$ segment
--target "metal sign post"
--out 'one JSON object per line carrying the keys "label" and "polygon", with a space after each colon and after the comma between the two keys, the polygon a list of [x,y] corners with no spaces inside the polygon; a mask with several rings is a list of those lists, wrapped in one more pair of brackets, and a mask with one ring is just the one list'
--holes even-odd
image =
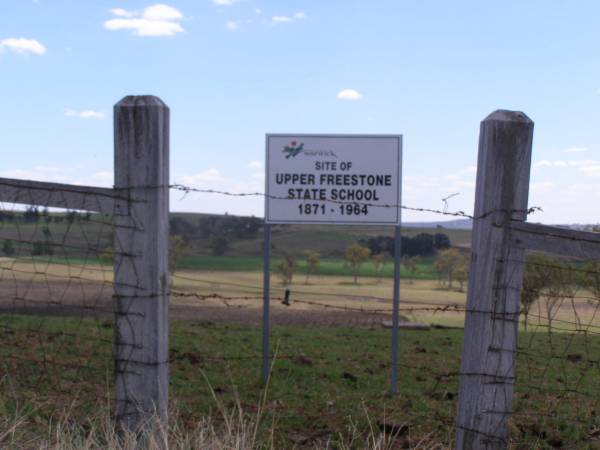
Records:
{"label": "metal sign post", "polygon": [[397,392],[398,373],[398,355],[399,351],[398,347],[399,323],[400,282],[401,250],[401,226],[397,225],[395,229],[394,258],[394,274],[393,297],[392,327],[391,342],[391,369],[390,392],[391,396],[396,396]]}
{"label": "metal sign post", "polygon": [[262,356],[262,379],[265,385],[269,378],[270,288],[270,224],[328,224],[389,225],[395,227],[395,253],[391,356],[391,394],[396,396],[397,388],[399,304],[400,280],[402,135],[363,135],[267,134],[266,139],[266,169],[264,249],[264,278]]}
{"label": "metal sign post", "polygon": [[270,345],[269,341],[270,335],[270,273],[271,225],[265,222],[264,227],[263,261],[263,303],[262,356],[262,382],[266,385],[268,381],[270,369],[270,356],[269,358]]}

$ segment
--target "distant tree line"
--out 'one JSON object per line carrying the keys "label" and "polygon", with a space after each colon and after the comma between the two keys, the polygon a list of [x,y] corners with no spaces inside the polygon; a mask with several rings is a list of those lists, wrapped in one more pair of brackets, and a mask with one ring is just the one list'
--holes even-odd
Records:
{"label": "distant tree line", "polygon": [[[50,256],[54,254],[54,245],[50,229],[46,226],[43,226],[42,231],[44,236],[44,240],[37,240],[30,243],[21,243],[20,247],[22,250],[29,251],[32,256],[46,255]],[[17,253],[17,249],[12,239],[5,239],[1,246],[2,253],[6,256],[10,257]]]}
{"label": "distant tree line", "polygon": [[[526,331],[529,323],[529,314],[532,307],[537,301],[539,308],[537,316],[538,324],[542,318],[542,312],[547,324],[547,331],[551,335],[553,322],[559,309],[570,305],[575,318],[575,324],[578,330],[585,326],[580,315],[589,309],[595,312],[600,300],[600,261],[589,261],[584,263],[552,257],[544,254],[534,253],[527,256],[524,270],[521,294],[521,313],[524,317],[524,325]],[[583,295],[577,296],[580,290],[588,291]]]}
{"label": "distant tree line", "polygon": [[40,222],[51,223],[61,223],[63,222],[72,223],[77,220],[84,221],[91,221],[92,212],[86,212],[68,211],[65,213],[50,213],[47,207],[41,210],[36,206],[30,206],[22,213],[10,211],[0,211],[0,222],[11,222],[17,220],[21,220],[26,223],[36,223]]}
{"label": "distant tree line", "polygon": [[256,217],[248,217],[225,215],[223,216],[212,216],[200,217],[195,223],[183,217],[174,217],[170,219],[170,234],[173,236],[180,236],[186,243],[190,243],[200,240],[208,240],[208,245],[214,255],[223,255],[228,250],[230,240],[249,239],[254,238],[258,232],[263,226],[263,220]]}
{"label": "distant tree line", "polygon": [[[401,241],[401,252],[402,256],[431,256],[440,250],[449,248],[451,244],[449,237],[443,233],[430,234],[428,233],[420,233],[413,237],[402,236]],[[395,238],[387,236],[378,236],[370,238],[358,240],[360,244],[368,248],[373,255],[387,253],[394,256],[394,248]]]}

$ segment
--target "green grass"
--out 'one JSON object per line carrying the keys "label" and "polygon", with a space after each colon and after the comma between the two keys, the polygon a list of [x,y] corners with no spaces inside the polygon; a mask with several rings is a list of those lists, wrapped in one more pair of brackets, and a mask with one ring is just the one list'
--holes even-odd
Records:
{"label": "green grass", "polygon": [[[301,435],[310,443],[346,431],[350,422],[360,430],[368,430],[369,421],[408,426],[408,435],[413,443],[422,438],[443,444],[450,444],[456,406],[462,330],[440,330],[401,333],[399,396],[393,399],[389,397],[389,330],[375,328],[275,327],[272,331],[273,350],[276,354],[264,412],[264,422],[267,429],[275,424],[277,448],[292,448]],[[25,405],[41,424],[76,400],[73,407],[83,415],[93,412],[99,400],[109,398],[112,379],[111,344],[112,330],[108,322],[45,317],[0,316],[3,338],[0,354],[1,377],[9,381],[0,401],[0,414],[13,414],[17,403]],[[515,401],[515,415],[511,423],[512,438],[523,448],[550,448],[559,444],[584,449],[593,442],[587,441],[590,431],[600,427],[600,418],[597,413],[600,337],[561,333],[552,335],[552,347],[546,333],[521,333]],[[239,399],[245,411],[254,411],[263,392],[260,380],[260,328],[251,326],[185,322],[173,322],[171,326],[171,397],[176,403],[183,421],[190,424],[217,407],[211,392],[225,405],[232,405]]]}
{"label": "green grass", "polygon": [[[179,265],[179,269],[196,270],[237,271],[251,271],[258,272],[263,270],[263,258],[256,256],[213,256],[195,255],[185,258]],[[346,265],[343,259],[328,258],[320,260],[320,268],[318,274],[336,276],[352,276],[352,269]],[[401,277],[411,277],[417,279],[436,279],[437,275],[433,267],[434,257],[423,258],[415,274],[409,274],[402,266],[401,271]],[[371,262],[366,262],[360,268],[358,273],[359,277],[378,277]],[[306,275],[306,263],[302,258],[298,258],[295,276],[301,278]],[[387,260],[383,272],[383,277],[393,277],[393,260]],[[281,258],[273,257],[271,261],[271,271],[275,273]]]}
{"label": "green grass", "polygon": [[[228,256],[194,255],[185,258],[177,265],[178,269],[189,270],[216,271],[239,271],[262,272],[263,268],[263,258],[258,256]],[[63,264],[93,265],[97,264],[112,266],[112,261],[90,254],[87,258],[76,256],[65,257],[61,255],[43,256],[28,256],[20,258],[23,262],[33,261]],[[342,276],[352,276],[352,270],[343,259],[327,258],[320,261],[319,275]],[[437,279],[437,274],[433,266],[434,257],[424,257],[418,266],[416,271],[413,275],[401,267],[401,277],[428,280]],[[365,262],[358,270],[358,277],[378,277],[372,262]],[[295,276],[302,279],[306,274],[306,263],[302,258],[298,258]],[[381,275],[387,278],[393,277],[394,264],[392,260],[387,260]],[[274,256],[271,260],[271,271],[276,274],[278,265],[283,259]]]}

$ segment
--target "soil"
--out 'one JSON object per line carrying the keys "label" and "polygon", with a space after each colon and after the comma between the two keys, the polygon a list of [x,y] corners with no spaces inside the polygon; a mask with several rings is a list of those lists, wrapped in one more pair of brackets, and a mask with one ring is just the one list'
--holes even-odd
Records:
{"label": "soil", "polygon": [[[36,281],[17,280],[6,278],[0,281],[0,313],[101,318],[105,320],[113,315],[113,288],[112,283],[91,282],[74,279],[65,282],[52,280]],[[274,299],[271,304],[271,326],[284,325],[311,326],[342,326],[365,327],[381,326],[382,320],[390,320],[390,314],[343,310],[331,308],[311,307],[304,305],[283,305]],[[217,323],[236,323],[258,325],[262,324],[262,301],[257,299],[243,305],[237,304],[230,305],[218,299],[200,300],[191,298],[181,299],[176,297],[171,300],[169,311],[170,319]]]}

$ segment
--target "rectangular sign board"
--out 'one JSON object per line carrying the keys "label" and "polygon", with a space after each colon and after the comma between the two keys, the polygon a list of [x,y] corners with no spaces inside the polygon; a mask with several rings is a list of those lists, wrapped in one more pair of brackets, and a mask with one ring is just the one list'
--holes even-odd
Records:
{"label": "rectangular sign board", "polygon": [[400,225],[402,145],[402,135],[347,135],[267,134],[266,139],[266,192],[265,223],[300,223],[359,224],[364,225],[383,224]]}

